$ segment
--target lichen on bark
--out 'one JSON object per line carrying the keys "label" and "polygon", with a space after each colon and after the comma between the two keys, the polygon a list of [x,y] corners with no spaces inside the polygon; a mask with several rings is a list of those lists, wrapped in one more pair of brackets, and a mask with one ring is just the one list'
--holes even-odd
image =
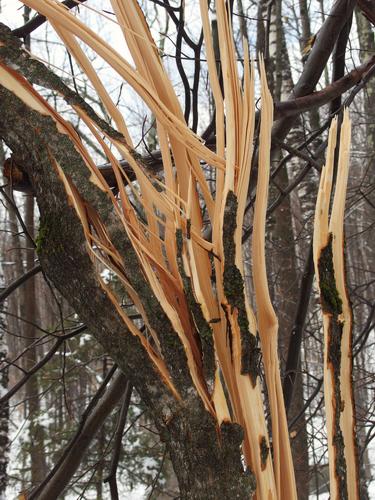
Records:
{"label": "lichen on bark", "polygon": [[225,295],[229,304],[232,309],[236,308],[238,312],[238,324],[241,336],[241,374],[249,374],[254,387],[259,374],[260,354],[260,350],[257,345],[257,341],[256,336],[251,333],[246,310],[244,283],[242,275],[235,263],[236,251],[234,236],[235,235],[237,210],[238,205],[236,196],[233,191],[228,191],[224,215],[223,229],[224,265],[224,274],[223,278],[224,290]]}
{"label": "lichen on bark", "polygon": [[319,284],[321,292],[321,296],[323,312],[325,312],[338,315],[342,313],[342,301],[336,286],[333,263],[332,244],[332,234],[330,234],[329,240],[326,246],[321,251],[318,264],[319,272]]}
{"label": "lichen on bark", "polygon": [[327,361],[332,372],[333,378],[333,389],[334,393],[333,410],[333,431],[332,444],[335,450],[335,472],[337,480],[339,498],[345,500],[348,498],[347,482],[347,468],[344,450],[344,441],[342,431],[340,425],[340,415],[343,409],[343,401],[341,397],[341,382],[340,378],[341,366],[341,346],[343,331],[343,323],[339,316],[342,314],[342,300],[336,286],[336,282],[333,263],[332,240],[333,236],[330,233],[328,242],[326,246],[322,248],[318,263],[320,292],[323,313],[329,317],[328,332]]}
{"label": "lichen on bark", "polygon": [[176,232],[177,258],[177,263],[179,272],[182,279],[184,291],[187,303],[200,339],[203,355],[203,364],[206,377],[206,380],[213,381],[215,365],[214,354],[213,335],[212,328],[205,318],[200,305],[196,300],[190,279],[186,274],[184,269],[182,256],[183,252],[183,234],[181,229],[177,229]]}
{"label": "lichen on bark", "polygon": [[[164,315],[159,316],[160,306],[147,284],[119,222],[114,218],[105,195],[90,182],[86,167],[68,138],[59,133],[53,121],[31,110],[9,91],[0,86],[0,102],[2,110],[0,118],[0,137],[4,140],[27,171],[38,201],[43,229],[41,235],[40,260],[45,273],[89,328],[92,334],[135,386],[150,412],[159,431],[163,433],[181,489],[181,498],[187,499],[218,498],[222,495],[226,498],[250,498],[253,490],[254,479],[242,469],[240,447],[241,436],[229,434],[220,442],[216,422],[204,407],[192,384],[187,367],[183,346]],[[111,237],[124,259],[124,263],[132,283],[144,301],[148,311],[153,313],[151,318],[164,345],[165,359],[179,385],[183,390],[184,399],[180,402],[175,399],[161,381],[140,341],[130,333],[105,292],[100,285],[95,267],[87,253],[87,245],[80,221],[69,201],[64,188],[51,162],[51,153],[77,186],[83,198],[95,208],[109,228]]]}

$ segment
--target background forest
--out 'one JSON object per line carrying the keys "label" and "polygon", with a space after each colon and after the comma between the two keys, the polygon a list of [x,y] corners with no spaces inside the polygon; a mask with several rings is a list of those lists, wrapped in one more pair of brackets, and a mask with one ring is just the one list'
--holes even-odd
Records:
{"label": "background forest", "polygon": [[[299,94],[295,89],[321,30],[338,2],[327,0],[234,0],[230,2],[238,67],[243,68],[245,39],[257,65],[259,53],[263,52],[269,88],[275,104],[275,116],[266,235],[267,271],[272,300],[279,322],[279,353],[299,500],[328,498],[328,463],[323,391],[322,321],[319,295],[314,278],[312,247],[313,220],[320,175],[325,158],[329,125],[335,115],[340,116],[344,106],[349,107],[352,124],[352,145],[345,222],[345,248],[348,289],[353,311],[353,370],[362,500],[375,496],[375,408],[374,404],[375,280],[375,154],[375,10],[370,1],[354,2],[355,7],[338,36],[328,63],[316,68],[316,78],[302,82],[307,91]],[[44,236],[32,187],[23,170],[13,163],[8,147],[0,142],[0,424],[0,499],[11,499],[61,474],[68,478],[68,484],[60,498],[104,499],[127,498],[179,499],[178,486],[166,448],[140,396],[130,382],[119,376],[120,370],[67,301],[59,293],[42,270],[37,256]],[[213,149],[215,145],[215,105],[209,82],[198,0],[141,0],[141,6],[163,62],[180,99],[186,122]],[[36,13],[16,0],[0,0],[0,22],[6,24],[21,41],[72,90],[92,106],[110,125],[111,119],[85,75],[48,22],[39,17],[35,23]],[[125,119],[137,151],[158,182],[161,161],[155,117],[135,93],[88,48],[87,55]],[[131,58],[125,45],[120,50],[120,28],[111,22],[112,8],[108,0],[89,0],[77,8],[74,2],[65,2],[72,11],[127,58]],[[70,122],[107,178],[113,176],[106,157],[93,140],[86,124],[71,111],[57,91],[34,86]],[[246,278],[252,275],[249,247],[253,230],[254,186],[250,186],[243,236]],[[124,294],[122,306],[141,329],[143,325],[140,316]],[[121,287],[114,273],[103,271],[103,279],[121,294]],[[316,90],[315,96],[287,104],[289,96],[307,95]],[[215,9],[211,1],[210,19],[213,35],[216,27]],[[219,76],[221,70],[217,39],[213,37]],[[259,98],[260,86],[257,80],[255,97]],[[214,183],[207,168],[207,181]]]}

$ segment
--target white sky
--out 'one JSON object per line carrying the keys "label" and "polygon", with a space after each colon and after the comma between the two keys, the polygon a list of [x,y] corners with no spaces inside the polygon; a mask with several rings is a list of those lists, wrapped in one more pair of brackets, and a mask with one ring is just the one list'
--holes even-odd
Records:
{"label": "white sky", "polygon": [[0,15],[0,21],[5,24],[7,24],[10,28],[14,28],[23,24],[22,17],[22,4],[17,0],[0,0],[0,8],[1,6]]}

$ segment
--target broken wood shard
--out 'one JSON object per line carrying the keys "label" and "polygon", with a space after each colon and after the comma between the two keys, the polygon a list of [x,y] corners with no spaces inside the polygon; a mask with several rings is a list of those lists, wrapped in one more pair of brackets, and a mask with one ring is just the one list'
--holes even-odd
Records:
{"label": "broken wood shard", "polygon": [[324,389],[328,443],[331,499],[359,500],[358,456],[355,433],[355,417],[352,372],[352,313],[346,287],[344,256],[344,212],[349,166],[351,124],[348,111],[345,110],[341,128],[337,169],[337,177],[331,214],[329,218],[329,208],[332,190],[335,152],[337,140],[338,119],[334,119],[330,129],[326,163],[322,171],[315,213],[314,230],[314,264],[320,293],[323,318],[324,340]]}

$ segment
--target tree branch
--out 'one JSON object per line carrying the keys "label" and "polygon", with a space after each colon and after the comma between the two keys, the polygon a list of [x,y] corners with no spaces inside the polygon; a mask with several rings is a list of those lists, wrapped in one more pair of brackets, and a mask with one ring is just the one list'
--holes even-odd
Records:
{"label": "tree branch", "polygon": [[370,22],[374,25],[375,25],[375,4],[373,0],[358,0],[358,6],[363,13]]}
{"label": "tree branch", "polygon": [[33,375],[39,371],[42,367],[48,363],[48,362],[63,343],[65,341],[69,339],[86,330],[88,326],[84,325],[75,330],[59,338],[52,347],[41,360],[37,363],[28,371],[26,373],[23,378],[12,387],[5,395],[0,398],[0,406],[4,404],[22,388]]}
{"label": "tree branch", "polygon": [[[310,54],[306,62],[301,75],[290,96],[290,101],[311,94],[314,90],[333,50],[337,39],[344,26],[351,15],[356,4],[356,0],[336,0],[328,16],[320,29]],[[294,124],[296,115],[281,119],[274,125],[272,135],[274,139],[283,140]]]}
{"label": "tree branch", "polygon": [[312,252],[312,245],[310,245],[309,252],[306,261],[301,283],[298,303],[294,322],[290,337],[285,372],[285,377],[283,385],[283,389],[285,406],[288,413],[292,400],[294,384],[297,376],[297,369],[300,356],[300,352],[306,318],[310,301],[314,275],[314,266]]}
{"label": "tree branch", "polygon": [[116,365],[109,373],[82,416],[79,426],[75,434],[66,448],[58,462],[42,483],[30,493],[29,499],[48,500],[52,498],[57,498],[63,492],[82,460],[97,431],[101,427],[105,420],[115,407],[123,395],[127,381],[124,375],[120,372],[115,378],[111,385],[104,394],[105,389],[113,375],[116,368]]}
{"label": "tree branch", "polygon": [[275,120],[283,118],[294,117],[302,113],[329,103],[359,83],[366,75],[375,63],[375,55],[374,55],[361,65],[357,67],[341,78],[335,81],[320,91],[314,92],[308,95],[276,103],[274,112]]}
{"label": "tree branch", "polygon": [[11,283],[1,292],[0,297],[0,305],[5,301],[7,297],[15,291],[15,290],[29,279],[43,270],[40,264],[39,264],[34,267],[15,280]]}
{"label": "tree branch", "polygon": [[116,477],[122,444],[122,440],[130,403],[133,388],[129,380],[126,385],[125,392],[116,430],[114,441],[113,452],[109,475],[104,479],[104,482],[108,482],[110,487],[111,496],[111,500],[119,500],[117,482]]}
{"label": "tree branch", "polygon": [[[46,17],[42,15],[38,14],[24,25],[20,27],[13,30],[12,33],[15,36],[19,38],[24,38],[29,35],[35,30],[39,27],[46,22]],[[79,6],[80,3],[86,2],[86,0],[66,0],[61,3],[69,9]]]}

